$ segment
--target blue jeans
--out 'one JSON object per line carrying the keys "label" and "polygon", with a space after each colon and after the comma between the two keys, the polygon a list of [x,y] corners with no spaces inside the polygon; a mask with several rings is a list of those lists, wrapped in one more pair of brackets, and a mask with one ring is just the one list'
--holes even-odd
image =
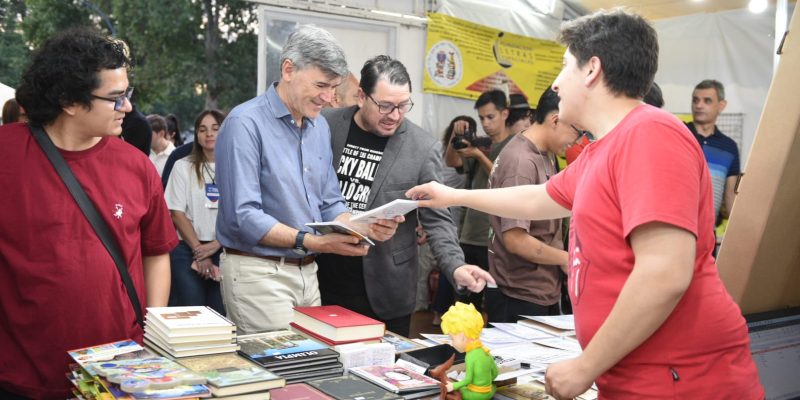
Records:
{"label": "blue jeans", "polygon": [[[225,312],[220,291],[220,283],[210,279],[205,279],[190,267],[193,261],[193,251],[184,241],[180,241],[177,247],[170,253],[171,269],[172,274],[169,306],[208,306],[224,316]],[[219,266],[221,250],[212,256],[213,264]]]}

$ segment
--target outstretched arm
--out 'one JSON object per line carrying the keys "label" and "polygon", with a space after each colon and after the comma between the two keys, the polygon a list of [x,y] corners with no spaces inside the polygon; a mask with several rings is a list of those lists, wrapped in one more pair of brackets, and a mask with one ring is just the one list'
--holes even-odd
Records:
{"label": "outstretched arm", "polygon": [[427,207],[442,208],[457,205],[464,206],[490,214],[505,218],[536,220],[561,218],[570,216],[570,212],[554,201],[546,191],[545,185],[526,185],[503,188],[474,190],[453,189],[436,182],[431,182],[415,187],[406,192],[406,196],[412,199],[420,201],[419,207]]}

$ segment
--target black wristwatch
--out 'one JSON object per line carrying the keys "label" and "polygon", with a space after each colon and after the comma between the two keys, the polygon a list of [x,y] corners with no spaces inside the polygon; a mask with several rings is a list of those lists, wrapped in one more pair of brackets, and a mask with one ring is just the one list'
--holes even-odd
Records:
{"label": "black wristwatch", "polygon": [[307,248],[303,246],[303,242],[305,235],[308,233],[304,231],[299,231],[296,236],[295,240],[295,244],[293,249],[293,252],[300,256],[306,256],[308,252]]}

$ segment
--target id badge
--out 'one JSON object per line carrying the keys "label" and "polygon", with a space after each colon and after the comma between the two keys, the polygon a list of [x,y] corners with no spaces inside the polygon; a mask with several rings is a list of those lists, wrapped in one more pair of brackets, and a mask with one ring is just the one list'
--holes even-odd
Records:
{"label": "id badge", "polygon": [[205,195],[207,199],[205,207],[214,209],[218,208],[219,192],[218,186],[215,184],[210,184],[206,183],[205,186]]}

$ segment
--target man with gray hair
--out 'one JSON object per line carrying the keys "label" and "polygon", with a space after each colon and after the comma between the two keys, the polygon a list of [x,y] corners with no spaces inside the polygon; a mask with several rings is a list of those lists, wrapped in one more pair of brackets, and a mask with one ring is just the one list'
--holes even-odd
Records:
{"label": "man with gray hair", "polygon": [[[216,146],[216,182],[219,186],[219,211],[217,221],[217,239],[225,249],[221,258],[223,298],[228,315],[236,324],[241,333],[288,328],[295,306],[314,306],[320,304],[315,257],[320,253],[333,253],[351,256],[364,256],[368,250],[356,237],[343,234],[314,235],[305,223],[331,221],[349,222],[350,215],[341,194],[333,167],[328,124],[318,113],[330,101],[337,86],[348,72],[343,50],[330,33],[314,26],[303,26],[289,37],[281,55],[281,80],[269,86],[267,92],[234,108],[222,126]],[[384,220],[368,225],[353,225],[373,239],[381,241],[391,238],[402,216],[393,221]]]}

